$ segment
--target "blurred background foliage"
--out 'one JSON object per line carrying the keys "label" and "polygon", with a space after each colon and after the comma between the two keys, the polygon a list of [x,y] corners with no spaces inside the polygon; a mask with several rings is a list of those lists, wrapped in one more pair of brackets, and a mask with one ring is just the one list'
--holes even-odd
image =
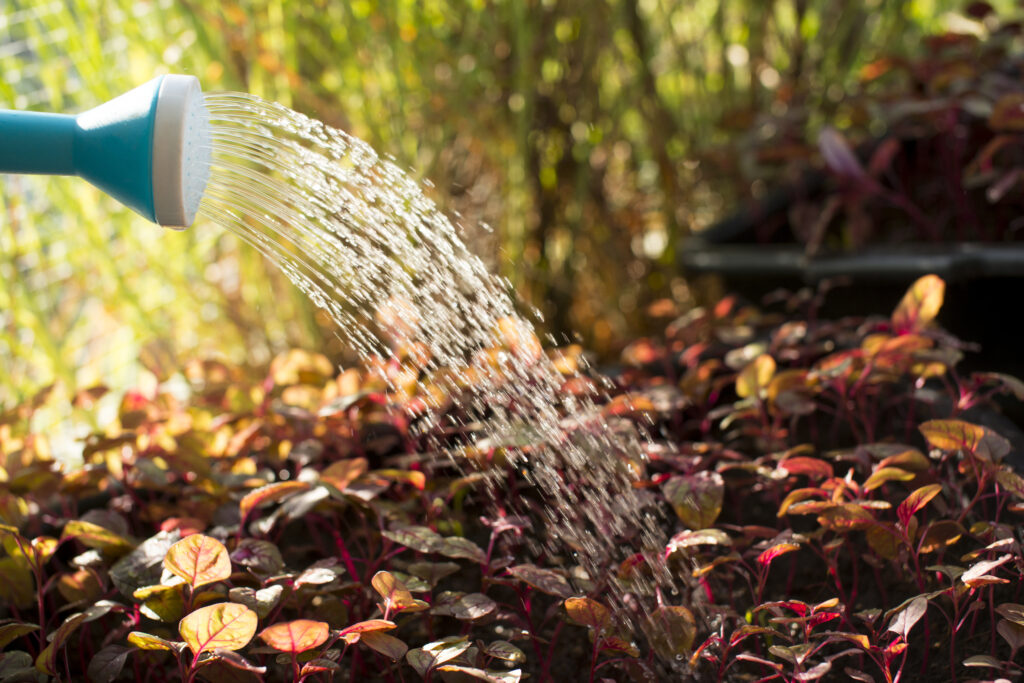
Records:
{"label": "blurred background foliage", "polygon": [[[606,355],[642,330],[645,306],[667,296],[683,309],[696,297],[676,262],[688,236],[766,188],[745,171],[738,143],[781,136],[776,121],[798,120],[797,140],[778,139],[777,150],[809,141],[824,123],[843,126],[843,103],[862,86],[859,70],[882,55],[914,54],[925,35],[968,20],[956,0],[56,0],[5,0],[0,9],[0,106],[70,112],[84,110],[168,70],[198,75],[206,90],[243,90],[272,99],[362,137],[426,183],[440,207],[457,219],[471,248],[513,281],[524,302],[542,312],[545,327],[559,339],[576,330],[590,347]],[[0,204],[0,404],[11,405],[54,379],[67,391],[100,383],[134,387],[149,376],[140,367],[174,367],[182,357],[199,354],[259,364],[287,346],[314,348],[342,357],[324,318],[255,252],[208,223],[178,234],[151,226],[80,181],[61,178],[3,177]],[[1011,12],[1012,0],[995,6]]]}

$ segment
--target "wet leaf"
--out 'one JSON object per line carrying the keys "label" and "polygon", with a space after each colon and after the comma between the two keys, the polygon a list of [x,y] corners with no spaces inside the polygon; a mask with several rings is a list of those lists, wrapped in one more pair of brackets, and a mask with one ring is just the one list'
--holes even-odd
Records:
{"label": "wet leaf", "polygon": [[945,282],[936,275],[925,275],[917,280],[908,290],[892,315],[892,326],[898,333],[913,332],[924,329],[934,320],[942,306],[945,292]]}
{"label": "wet leaf", "polygon": [[673,476],[662,485],[664,495],[684,524],[694,530],[712,527],[721,512],[724,496],[724,480],[718,472],[703,471],[689,476]]}
{"label": "wet leaf", "polygon": [[393,661],[399,661],[404,657],[409,648],[404,642],[392,636],[381,631],[369,631],[363,633],[360,642],[377,652],[389,658]]}
{"label": "wet leaf", "polygon": [[666,552],[673,552],[678,549],[701,545],[713,545],[732,546],[732,541],[728,534],[718,529],[713,528],[694,531],[688,530],[678,533],[672,537],[666,547]]}
{"label": "wet leaf", "polygon": [[243,524],[252,511],[258,507],[282,500],[297,493],[306,491],[310,489],[310,485],[301,481],[285,481],[265,485],[245,495],[239,503],[239,513]]}
{"label": "wet leaf", "polygon": [[656,608],[645,621],[643,630],[655,652],[669,662],[674,658],[689,656],[696,633],[696,622],[694,616],[690,610],[682,606],[662,606]]}
{"label": "wet leaf", "polygon": [[564,604],[568,617],[576,623],[593,629],[599,633],[605,630],[611,623],[611,612],[602,604],[592,599],[584,597],[572,597],[565,600]]}
{"label": "wet leaf", "polygon": [[769,354],[761,354],[742,369],[736,379],[736,392],[740,398],[759,397],[768,386],[776,370],[775,360]]}
{"label": "wet leaf", "polygon": [[218,649],[237,650],[248,644],[255,634],[258,620],[256,613],[243,605],[237,603],[223,602],[201,608],[185,616],[179,624],[179,631],[183,639],[194,654]]}
{"label": "wet leaf", "polygon": [[201,586],[228,579],[231,574],[231,562],[226,548],[219,540],[200,534],[194,534],[184,538],[173,545],[168,551],[163,563],[166,570],[182,579],[194,590]]}
{"label": "wet leaf", "polygon": [[281,651],[291,653],[301,653],[319,646],[325,642],[329,635],[329,627],[327,623],[318,621],[301,619],[287,622],[275,624],[264,629],[259,636],[267,645]]}
{"label": "wet leaf", "polygon": [[568,598],[572,596],[573,590],[565,577],[554,571],[537,567],[530,563],[511,567],[507,571],[516,578],[543,592],[557,597]]}

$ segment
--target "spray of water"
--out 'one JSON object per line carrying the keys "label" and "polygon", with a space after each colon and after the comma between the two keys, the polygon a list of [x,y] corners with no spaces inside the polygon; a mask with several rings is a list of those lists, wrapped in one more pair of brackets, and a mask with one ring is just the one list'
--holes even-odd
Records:
{"label": "spray of water", "polygon": [[[565,379],[535,344],[531,326],[518,314],[507,282],[493,275],[462,243],[453,224],[403,171],[361,141],[282,106],[241,94],[214,94],[206,97],[213,149],[212,173],[200,212],[245,239],[283,269],[287,276],[332,317],[343,340],[365,358],[392,354],[416,344],[429,352],[404,358],[416,376],[444,375],[452,396],[463,397],[462,414],[474,416],[471,432],[478,445],[530,444],[519,466],[543,497],[546,528],[542,553],[573,558],[591,576],[636,552],[646,552],[654,563],[664,545],[660,527],[622,461],[641,457],[638,435],[606,424],[591,402],[558,392]],[[613,594],[635,604],[637,589],[613,586]],[[670,581],[663,570],[642,592],[653,594],[655,582],[664,585]],[[481,352],[504,345],[507,351],[498,355]],[[475,387],[471,394],[459,390],[468,382]],[[509,336],[524,342],[509,348]]]}

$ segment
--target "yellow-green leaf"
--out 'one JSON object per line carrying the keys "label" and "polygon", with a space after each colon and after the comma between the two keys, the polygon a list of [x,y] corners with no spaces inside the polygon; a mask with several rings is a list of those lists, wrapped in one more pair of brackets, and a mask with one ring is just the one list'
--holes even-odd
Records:
{"label": "yellow-green leaf", "polygon": [[892,325],[897,332],[911,332],[921,330],[934,320],[943,304],[945,289],[945,282],[936,275],[925,275],[917,280],[908,290],[892,314]]}
{"label": "yellow-green leaf", "polygon": [[695,530],[709,528],[713,526],[721,511],[724,498],[724,480],[718,472],[703,471],[691,475],[670,477],[662,486],[663,493],[681,520],[691,529]]}
{"label": "yellow-green leaf", "polygon": [[193,534],[175,543],[169,550],[163,562],[165,569],[187,582],[192,589],[229,578],[231,574],[231,564],[228,552],[224,545],[214,538],[200,534]]}
{"label": "yellow-green leaf", "polygon": [[77,540],[87,547],[92,548],[111,554],[123,554],[133,549],[134,545],[131,541],[108,529],[93,523],[81,520],[71,520],[66,524],[62,533],[61,540],[73,538]]}
{"label": "yellow-green leaf", "polygon": [[248,644],[255,634],[258,621],[256,613],[243,605],[237,603],[223,602],[201,608],[185,616],[179,624],[179,632],[185,642],[194,654],[218,649],[237,650]]}
{"label": "yellow-green leaf", "polygon": [[873,472],[863,485],[864,491],[870,491],[875,489],[890,481],[908,481],[914,479],[917,474],[895,467],[882,467]]}
{"label": "yellow-green leaf", "polygon": [[689,655],[696,632],[696,622],[693,614],[688,608],[681,606],[663,606],[654,609],[644,624],[644,631],[654,651],[668,661],[676,657]]}
{"label": "yellow-green leaf", "polygon": [[736,392],[742,398],[758,397],[769,384],[776,370],[776,364],[773,358],[767,354],[762,354],[756,358],[742,369],[736,379]]}

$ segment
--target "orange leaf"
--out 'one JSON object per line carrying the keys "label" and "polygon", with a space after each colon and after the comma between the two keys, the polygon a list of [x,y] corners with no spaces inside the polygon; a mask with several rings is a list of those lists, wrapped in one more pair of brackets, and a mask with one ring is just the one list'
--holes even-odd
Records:
{"label": "orange leaf", "polygon": [[593,628],[599,633],[611,623],[611,613],[604,605],[592,599],[584,597],[573,597],[565,600],[564,604],[569,618],[578,624]]}
{"label": "orange leaf", "polygon": [[224,545],[214,538],[200,534],[193,534],[175,543],[168,551],[163,561],[164,567],[170,572],[186,581],[192,589],[229,578],[231,574],[231,565],[228,553]]}
{"label": "orange leaf", "polygon": [[793,475],[803,474],[813,478],[831,478],[834,474],[832,466],[828,463],[817,458],[799,456],[789,458],[779,463],[778,467]]}
{"label": "orange leaf", "polygon": [[396,629],[396,623],[387,620],[373,619],[359,622],[341,630],[340,637],[350,644],[354,643],[360,640],[361,634],[371,632]]}
{"label": "orange leaf", "polygon": [[225,602],[200,608],[184,617],[179,624],[179,634],[194,654],[218,649],[239,650],[250,642],[255,634],[258,621],[256,613],[243,605],[237,603]]}
{"label": "orange leaf", "polygon": [[242,499],[239,504],[240,519],[244,522],[251,511],[257,507],[271,502],[278,501],[295,493],[308,490],[311,486],[305,482],[295,481],[286,481],[266,485],[248,493]]}
{"label": "orange leaf", "polygon": [[892,325],[897,332],[901,333],[918,331],[927,326],[937,315],[943,303],[945,290],[945,282],[936,275],[925,275],[917,280],[908,290],[892,314]]}
{"label": "orange leaf", "polygon": [[259,636],[267,645],[283,652],[294,653],[301,653],[319,646],[327,640],[329,633],[329,625],[324,622],[301,619],[272,625],[261,632]]}
{"label": "orange leaf", "polygon": [[371,580],[371,585],[384,598],[387,610],[402,611],[422,611],[430,606],[423,601],[414,598],[404,584],[387,571],[378,571]]}
{"label": "orange leaf", "polygon": [[365,458],[357,457],[334,462],[325,469],[320,476],[321,480],[341,491],[345,489],[368,470],[368,462]]}

